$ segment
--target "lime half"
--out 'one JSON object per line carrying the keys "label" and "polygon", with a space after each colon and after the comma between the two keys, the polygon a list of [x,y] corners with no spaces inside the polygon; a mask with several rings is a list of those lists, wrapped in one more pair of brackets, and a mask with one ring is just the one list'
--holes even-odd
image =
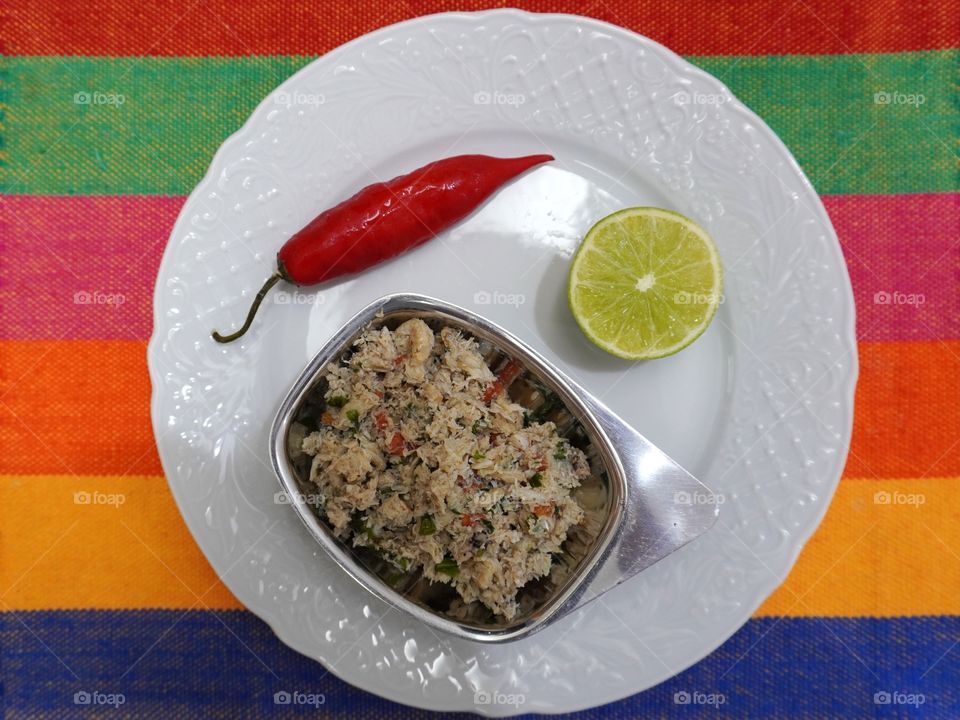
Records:
{"label": "lime half", "polygon": [[631,360],[652,359],[671,355],[688,346],[703,333],[713,318],[722,299],[722,269],[716,246],[705,230],[691,220],[675,212],[654,207],[639,207],[621,210],[602,219],[590,229],[573,259],[568,280],[568,300],[574,316],[586,336],[599,347],[614,355]]}

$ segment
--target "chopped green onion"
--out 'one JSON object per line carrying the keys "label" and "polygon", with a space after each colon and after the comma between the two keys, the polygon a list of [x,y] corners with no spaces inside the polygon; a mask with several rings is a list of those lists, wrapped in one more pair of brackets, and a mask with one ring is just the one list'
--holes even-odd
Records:
{"label": "chopped green onion", "polygon": [[531,487],[538,488],[542,486],[542,474],[538,472],[529,478],[529,483]]}
{"label": "chopped green onion", "polygon": [[558,396],[554,393],[550,391],[544,391],[544,402],[533,412],[531,420],[541,424],[546,418],[557,406],[561,404]]}
{"label": "chopped green onion", "polygon": [[458,563],[451,556],[446,556],[440,563],[435,564],[435,571],[448,576],[449,577],[454,578],[458,576],[460,571]]}
{"label": "chopped green onion", "polygon": [[493,523],[487,519],[483,519],[481,522],[484,527],[487,531],[492,533],[494,529]]}
{"label": "chopped green onion", "polygon": [[334,396],[327,399],[327,404],[333,407],[340,408],[344,407],[348,403],[348,398],[343,396]]}
{"label": "chopped green onion", "polygon": [[486,455],[478,449],[472,455],[472,459],[475,461],[480,461],[486,458]]}
{"label": "chopped green onion", "polygon": [[432,516],[428,514],[421,517],[419,527],[419,534],[423,536],[428,535],[433,535],[436,531],[436,525]]}
{"label": "chopped green onion", "polygon": [[486,428],[487,423],[481,418],[479,418],[473,422],[471,429],[473,434],[478,435],[482,433]]}
{"label": "chopped green onion", "polygon": [[359,412],[355,409],[351,409],[346,412],[346,416],[353,426],[355,430],[359,430],[360,423],[359,416]]}
{"label": "chopped green onion", "polygon": [[350,526],[356,535],[365,535],[369,541],[374,542],[377,540],[377,536],[372,527],[369,525],[368,520],[360,511],[355,511],[351,517]]}
{"label": "chopped green onion", "polygon": [[567,458],[567,449],[565,445],[561,442],[556,445],[555,452],[553,457],[558,460],[563,460]]}

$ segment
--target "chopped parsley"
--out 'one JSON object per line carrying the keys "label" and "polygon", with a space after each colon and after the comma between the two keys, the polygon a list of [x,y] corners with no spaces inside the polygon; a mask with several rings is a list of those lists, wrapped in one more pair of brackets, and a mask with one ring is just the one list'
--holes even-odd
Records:
{"label": "chopped parsley", "polygon": [[355,409],[351,409],[346,412],[346,416],[353,426],[354,430],[359,430],[360,425],[359,412]]}

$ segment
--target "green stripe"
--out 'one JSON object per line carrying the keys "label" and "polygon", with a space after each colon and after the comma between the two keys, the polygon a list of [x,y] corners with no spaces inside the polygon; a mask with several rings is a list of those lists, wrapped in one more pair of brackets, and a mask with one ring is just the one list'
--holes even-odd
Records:
{"label": "green stripe", "polygon": [[[188,194],[206,171],[213,154],[225,138],[241,126],[261,99],[283,80],[311,60],[303,57],[237,58],[156,58],[0,57],[0,61],[10,72],[5,134],[8,164],[0,184],[4,191],[21,194]],[[123,96],[123,104],[77,104],[75,94],[96,92]]]}
{"label": "green stripe", "polygon": [[[0,57],[0,73],[6,73],[4,125],[0,137],[0,185],[5,192],[28,194],[187,194],[198,181],[220,143],[243,123],[260,99],[285,78],[311,60],[303,57],[165,58]],[[959,50],[851,56],[702,57],[691,60],[720,78],[780,134],[822,194],[876,194],[960,190],[960,176],[955,155],[960,128],[956,86]],[[124,95],[123,106],[75,104],[75,93],[92,91]],[[875,92],[895,92],[925,96],[922,106],[875,104]]]}
{"label": "green stripe", "polygon": [[[959,50],[864,55],[690,58],[693,62],[719,78],[778,133],[793,153],[818,191],[823,194],[883,194],[954,191],[960,189],[960,171],[956,154],[960,151],[960,107],[957,89]],[[923,104],[877,104],[875,93],[899,94],[898,101],[922,95]]]}

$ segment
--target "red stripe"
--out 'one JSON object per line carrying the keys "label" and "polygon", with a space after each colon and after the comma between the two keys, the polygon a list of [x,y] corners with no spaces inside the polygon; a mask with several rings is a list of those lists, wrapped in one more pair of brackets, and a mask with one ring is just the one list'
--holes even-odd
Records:
{"label": "red stripe", "polygon": [[[144,3],[115,0],[91,0],[81,3],[38,3],[31,0],[8,0],[6,11],[6,55],[120,55],[197,56],[269,54],[321,54],[357,36],[408,17],[444,11],[452,7],[440,0],[306,4],[272,0],[249,3],[215,0],[196,3],[166,0]],[[684,54],[713,55],[816,54],[914,51],[955,47],[960,36],[960,2],[878,0],[868,3],[841,3],[830,0],[787,2],[780,0],[717,0],[697,9],[679,0],[610,0],[584,1],[533,0],[510,3],[531,11],[585,14],[638,31]],[[479,10],[501,5],[487,0],[462,0],[454,6],[459,10]]]}
{"label": "red stripe", "polygon": [[827,196],[823,198],[841,241],[856,298],[858,339],[868,341],[960,339],[960,193],[886,196]]}
{"label": "red stripe", "polygon": [[[7,226],[0,239],[0,339],[148,339],[152,325],[152,290],[161,253],[184,198],[148,196],[99,197],[7,196],[1,217]],[[860,340],[870,341],[960,339],[960,193],[887,196],[828,196],[823,198],[843,245],[856,296]],[[74,303],[77,292],[96,293],[88,304]],[[103,302],[116,294],[123,294],[123,304]]]}

